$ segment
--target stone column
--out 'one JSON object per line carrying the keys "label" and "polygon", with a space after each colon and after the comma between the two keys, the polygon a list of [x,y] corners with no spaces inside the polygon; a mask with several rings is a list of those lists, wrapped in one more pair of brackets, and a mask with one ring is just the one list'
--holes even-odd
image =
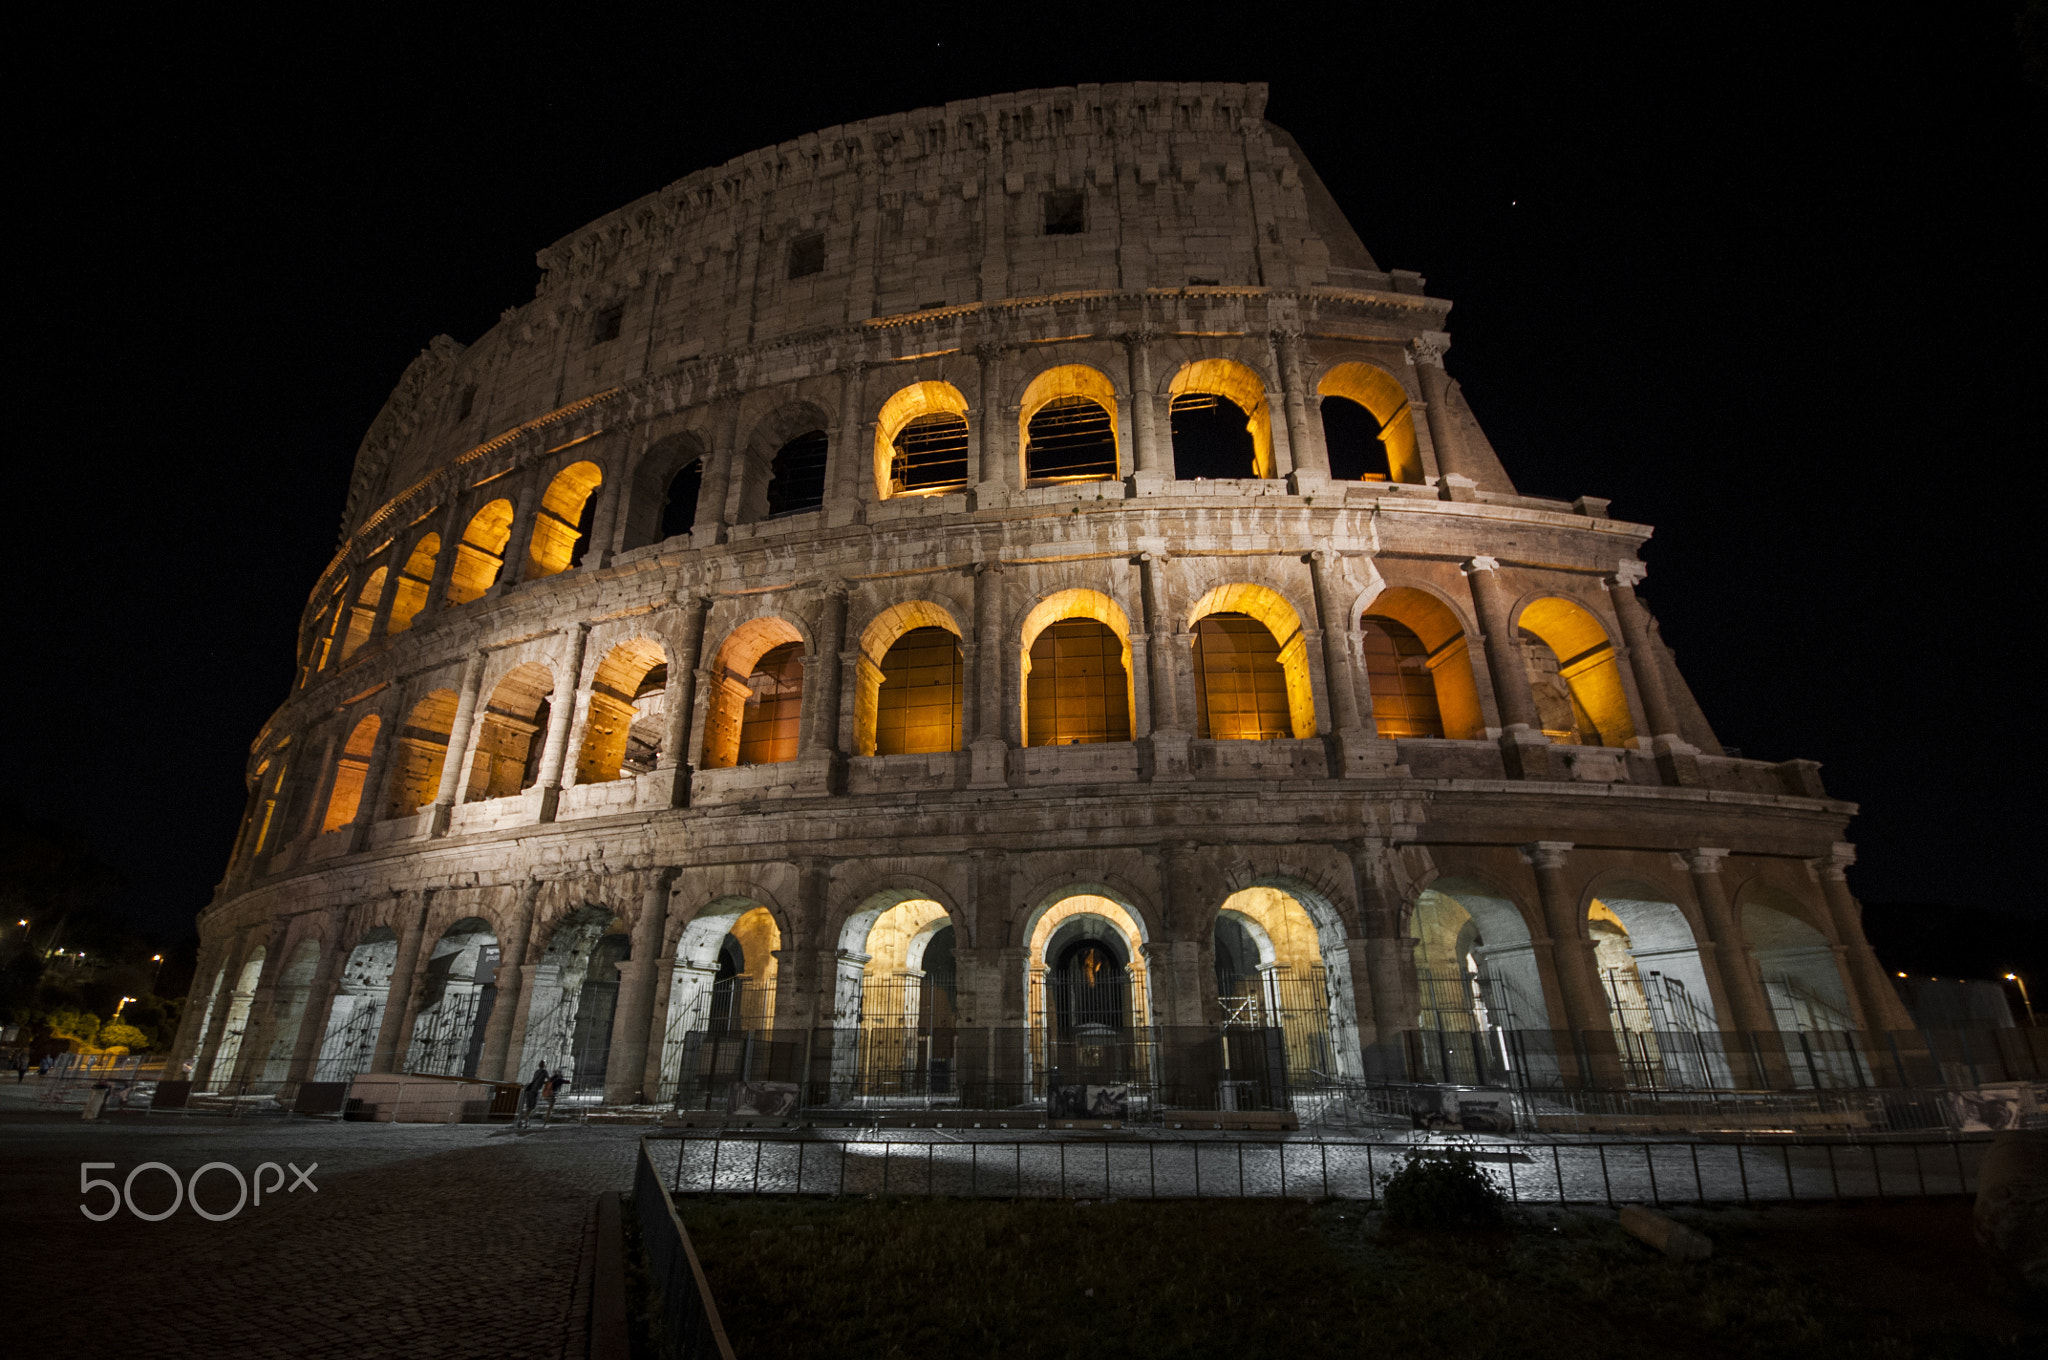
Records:
{"label": "stone column", "polygon": [[461,536],[467,529],[467,521],[458,518],[459,493],[450,487],[443,493],[450,497],[439,527],[440,548],[436,556],[421,613],[413,622],[417,628],[430,610],[447,607],[446,592],[451,580]]}
{"label": "stone column", "polygon": [[[1566,1026],[1583,1045],[1592,1067],[1585,1084],[1613,1088],[1623,1084],[1609,1007],[1599,979],[1593,949],[1577,899],[1564,874],[1565,859],[1573,846],[1571,842],[1541,841],[1527,847],[1534,866],[1547,939],[1536,942],[1536,949],[1552,957]],[[1569,1055],[1560,1052],[1561,1062]]]}
{"label": "stone column", "polygon": [[1177,641],[1169,591],[1162,577],[1166,560],[1163,554],[1148,551],[1138,554],[1145,635],[1150,733],[1144,741],[1149,755],[1150,778],[1154,780],[1180,780],[1190,778],[1190,726],[1179,712],[1175,666]]}
{"label": "stone column", "polygon": [[373,1073],[390,1073],[401,1070],[408,1047],[414,1014],[414,979],[421,951],[428,905],[423,903],[417,907],[406,907],[392,973],[369,1071]]}
{"label": "stone column", "polygon": [[625,459],[621,455],[611,476],[606,477],[595,494],[600,498],[592,520],[592,526],[582,561],[575,569],[581,571],[597,571],[610,563],[619,503],[623,496]]}
{"label": "stone column", "polygon": [[243,1039],[236,1057],[235,1070],[230,1076],[241,1082],[262,1079],[276,1027],[276,1010],[279,1000],[279,978],[285,968],[284,947],[288,937],[289,921],[278,921],[273,927],[265,945],[263,962],[245,1020]]}
{"label": "stone column", "polygon": [[385,575],[379,599],[374,604],[371,625],[362,647],[367,648],[388,632],[389,618],[395,603],[398,582],[403,565],[399,558],[401,540],[394,539],[391,554],[386,563]]}
{"label": "stone column", "polygon": [[[1358,1018],[1362,1054],[1368,1078],[1400,1080],[1407,1076],[1403,1034],[1419,1025],[1414,953],[1416,941],[1402,930],[1398,905],[1389,897],[1378,876],[1387,850],[1383,842],[1370,837],[1347,842],[1344,847],[1351,863],[1363,937],[1361,950],[1354,950],[1354,987],[1362,992]],[[1357,957],[1363,953],[1362,969]]]}
{"label": "stone column", "polygon": [[1359,678],[1351,641],[1353,634],[1344,606],[1339,603],[1331,578],[1335,554],[1320,548],[1308,554],[1321,638],[1326,692],[1330,700],[1332,773],[1338,777],[1363,777],[1387,771],[1397,760],[1394,742],[1380,738],[1372,721],[1369,688],[1361,705]]}
{"label": "stone column", "polygon": [[1159,494],[1165,483],[1174,479],[1171,445],[1162,449],[1156,428],[1156,395],[1153,385],[1150,349],[1158,333],[1149,327],[1141,327],[1125,333],[1123,337],[1129,360],[1134,450],[1132,475],[1145,474],[1135,484],[1143,494]]}
{"label": "stone column", "polygon": [[484,595],[489,599],[498,598],[523,582],[543,480],[540,469],[537,465],[524,471],[515,503],[514,514],[503,564],[497,578]]}
{"label": "stone column", "polygon": [[1465,462],[1460,434],[1454,427],[1449,404],[1449,382],[1442,360],[1450,345],[1450,337],[1444,332],[1426,331],[1410,342],[1406,355],[1407,361],[1416,371],[1422,394],[1426,423],[1438,466],[1440,496],[1450,500],[1471,500],[1477,485]]}
{"label": "stone column", "polygon": [[526,984],[530,971],[525,964],[540,885],[539,880],[530,880],[521,887],[508,927],[500,940],[501,954],[496,976],[496,994],[479,1057],[477,1076],[487,1081],[516,1079],[516,1060],[511,1074],[507,1072],[509,1045],[516,1016],[521,1014],[528,995]]}
{"label": "stone column", "polygon": [[1915,1025],[1864,934],[1861,922],[1862,910],[1846,884],[1846,868],[1855,862],[1856,854],[1853,844],[1835,843],[1827,858],[1815,864],[1845,966],[1847,989],[1861,1025],[1868,1032],[1912,1033]]}
{"label": "stone column", "polygon": [[671,956],[664,952],[661,957],[648,961],[654,972],[653,1001],[647,1031],[647,1050],[640,1080],[640,1088],[645,1098],[644,1103],[660,1103],[664,1098],[660,1092],[666,1076],[663,1069],[670,1011],[674,996],[674,976],[680,964]]}
{"label": "stone column", "polygon": [[537,821],[545,824],[554,821],[559,800],[570,729],[576,710],[589,628],[589,623],[577,622],[567,630],[569,644],[564,662],[556,676],[538,782],[542,793]]}
{"label": "stone column", "polygon": [[429,812],[428,834],[437,838],[446,834],[455,804],[467,775],[482,725],[476,712],[486,659],[482,651],[471,652],[466,663],[438,788]]}
{"label": "stone column", "polygon": [[1664,673],[1649,628],[1646,614],[1633,588],[1647,573],[1640,561],[1624,560],[1605,582],[1613,602],[1632,677],[1641,700],[1655,758],[1666,785],[1698,785],[1697,748],[1684,741]]}
{"label": "stone column", "polygon": [[287,1085],[295,1085],[306,1080],[320,1051],[339,978],[351,951],[344,941],[337,941],[323,952],[309,987],[299,1029],[285,1074]]}
{"label": "stone column", "polygon": [[677,600],[681,608],[681,620],[676,640],[677,653],[668,659],[669,668],[662,748],[657,758],[656,773],[669,778],[669,806],[687,806],[691,773],[697,762],[697,753],[689,751],[705,625],[711,602],[709,596],[693,595]]}
{"label": "stone column", "polygon": [[970,441],[967,486],[977,491],[986,486],[993,502],[1009,490],[1012,480],[999,465],[1001,441],[998,437],[1001,345],[985,338],[973,347],[978,366],[975,406],[970,412]]}
{"label": "stone column", "polygon": [[861,516],[860,506],[874,499],[872,468],[873,451],[871,441],[863,440],[863,427],[860,416],[864,363],[856,358],[842,367],[838,424],[831,453],[830,483],[831,493],[827,508],[827,523],[835,527],[858,522]]}
{"label": "stone column", "polygon": [[1003,679],[1007,633],[1005,625],[1003,567],[999,558],[977,563],[974,584],[975,617],[972,664],[970,668],[972,724],[970,788],[1003,787],[1007,782],[1008,743],[1004,731]]}
{"label": "stone column", "polygon": [[[706,545],[726,542],[728,522],[727,508],[734,464],[736,460],[738,401],[737,397],[728,397],[714,419],[714,442],[705,464],[693,529],[693,542]],[[699,540],[697,534],[708,535]]]}
{"label": "stone column", "polygon": [[1274,330],[1272,337],[1278,359],[1286,426],[1293,464],[1291,489],[1298,494],[1312,494],[1330,478],[1327,455],[1308,414],[1307,398],[1300,369],[1299,351],[1302,332],[1294,327]]}
{"label": "stone column", "polygon": [[820,609],[816,652],[805,654],[802,719],[805,735],[801,745],[804,756],[830,759],[839,755],[840,679],[840,655],[843,649],[848,605],[848,591],[843,582],[833,581],[826,586]]}
{"label": "stone column", "polygon": [[1728,1055],[1731,1068],[1739,1072],[1754,1066],[1756,1052],[1761,1051],[1764,1070],[1750,1074],[1756,1085],[1783,1090],[1791,1085],[1782,1050],[1776,1046],[1777,1026],[1761,977],[1728,897],[1721,866],[1729,851],[1721,848],[1699,848],[1685,853],[1691,886],[1710,940],[1698,942],[1703,960],[1717,976],[1728,1010],[1722,1029],[1769,1038],[1771,1046],[1734,1043]]}
{"label": "stone column", "polygon": [[639,914],[633,926],[629,959],[617,965],[621,978],[615,1006],[612,1040],[607,1057],[604,1094],[606,1104],[646,1103],[646,1093],[642,1088],[651,1038],[650,1029],[666,922],[670,886],[677,871],[672,868],[659,870],[643,893]]}
{"label": "stone column", "polygon": [[1520,641],[1509,622],[1509,603],[1498,579],[1499,561],[1483,556],[1472,558],[1463,566],[1483,633],[1488,667],[1503,728],[1499,743],[1510,778],[1541,779],[1550,777],[1549,739],[1543,734]]}

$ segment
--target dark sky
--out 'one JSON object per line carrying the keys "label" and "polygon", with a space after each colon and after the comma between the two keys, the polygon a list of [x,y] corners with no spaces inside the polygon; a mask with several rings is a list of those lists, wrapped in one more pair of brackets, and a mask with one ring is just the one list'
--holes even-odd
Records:
{"label": "dark sky", "polygon": [[2030,522],[2042,437],[2044,96],[2025,81],[2008,5],[1678,7],[1697,24],[1537,7],[1346,7],[1341,19],[1274,7],[1219,26],[1178,8],[1126,26],[1061,9],[1057,25],[1009,7],[987,28],[900,11],[852,32],[809,30],[784,6],[722,29],[579,12],[511,24],[483,10],[443,21],[351,19],[284,37],[199,23],[18,33],[16,373],[15,527],[24,547],[7,587],[11,732],[0,746],[0,796],[87,839],[129,876],[126,910],[154,930],[182,932],[219,878],[241,808],[247,744],[286,692],[299,609],[330,553],[356,444],[407,362],[439,331],[468,343],[534,286],[534,251],[591,219],[703,166],[830,124],[1010,89],[1139,78],[1269,81],[1269,115],[1297,137],[1383,267],[1416,268],[1455,306],[1451,366],[1523,490],[1611,497],[1617,515],[1657,525],[1645,594],[1721,738],[1755,757],[1819,759],[1831,792],[1862,803],[1854,884],[1863,897],[2041,910],[2023,796],[2041,749],[2033,594],[2044,576]]}

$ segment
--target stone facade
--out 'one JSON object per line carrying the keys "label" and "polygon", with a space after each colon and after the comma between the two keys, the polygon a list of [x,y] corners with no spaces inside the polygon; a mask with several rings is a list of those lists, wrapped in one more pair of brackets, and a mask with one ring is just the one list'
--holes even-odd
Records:
{"label": "stone facade", "polygon": [[[1514,1029],[1616,1035],[1646,978],[1677,979],[1708,1029],[1777,1033],[1802,1001],[1856,1030],[1910,1029],[1865,940],[1843,877],[1850,806],[1826,797],[1811,761],[1761,762],[1723,753],[1637,593],[1648,527],[1517,491],[1446,368],[1448,302],[1370,257],[1288,135],[1262,120],[1263,86],[1142,84],[1021,92],[830,129],[691,175],[543,249],[537,294],[468,348],[440,336],[406,372],[359,452],[337,554],[308,598],[297,686],[252,744],[249,809],[218,895],[201,915],[201,962],[179,1047],[202,1081],[302,1081],[353,1041],[375,1071],[420,1066],[430,1019],[490,981],[490,1004],[463,1011],[448,1066],[503,1077],[570,1042],[562,998],[612,996],[603,1092],[624,1101],[673,1085],[674,1038],[722,973],[755,989],[753,1019],[782,1030],[858,1027],[883,962],[907,978],[935,923],[951,926],[957,1024],[1028,1028],[1051,945],[1083,897],[1119,965],[1145,982],[1138,1024],[1219,1024],[1218,913],[1263,941],[1260,967],[1316,975],[1328,994],[1327,1061],[1346,1077],[1408,1069],[1445,969],[1514,997]],[[1034,636],[1065,619],[1095,620],[1122,650],[1129,739],[1027,744]],[[1212,736],[1217,679],[1200,671],[1204,618],[1250,617],[1273,635],[1288,727],[1257,741]],[[917,628],[953,636],[959,676],[953,749],[888,752],[891,648]],[[1031,422],[1057,398],[1089,398],[1110,421],[1115,473],[1079,480],[1030,476]],[[1255,476],[1176,477],[1176,408],[1215,397],[1247,415]],[[1437,703],[1437,729],[1388,719],[1394,673],[1367,646],[1373,619],[1401,622]],[[1387,463],[1379,479],[1333,478],[1321,403],[1337,397],[1372,410]],[[918,417],[965,418],[962,471],[929,488],[904,484],[897,450]],[[810,431],[826,436],[816,507],[771,514],[784,450]],[[792,643],[793,725],[772,736],[763,658]],[[1553,1059],[1561,1080],[1612,1080],[1611,1047]]]}

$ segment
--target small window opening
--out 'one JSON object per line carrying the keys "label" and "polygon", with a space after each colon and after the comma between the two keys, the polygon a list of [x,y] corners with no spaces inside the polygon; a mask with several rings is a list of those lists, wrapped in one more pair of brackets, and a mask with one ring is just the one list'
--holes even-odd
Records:
{"label": "small window opening", "polygon": [[1105,407],[1087,397],[1071,396],[1051,401],[1034,414],[1029,424],[1026,457],[1027,476],[1034,484],[1113,479],[1118,475],[1117,449],[1110,416]]}
{"label": "small window opening", "polygon": [[1086,206],[1084,193],[1077,189],[1048,191],[1043,197],[1044,219],[1044,235],[1083,234],[1086,228]]}
{"label": "small window opening", "polygon": [[1194,277],[1190,276],[1187,281],[1190,287],[1212,287],[1221,285],[1221,278]]}
{"label": "small window opening", "polygon": [[824,268],[825,253],[824,238],[820,232],[797,237],[790,243],[788,259],[788,277],[793,280],[820,273]]}
{"label": "small window opening", "polygon": [[1189,392],[1172,399],[1170,418],[1176,477],[1180,479],[1235,479],[1256,477],[1256,449],[1246,412],[1230,399],[1213,393]]}
{"label": "small window opening", "polygon": [[661,517],[661,538],[666,539],[689,533],[693,530],[700,492],[703,465],[701,459],[693,461],[675,474],[667,490]]}
{"label": "small window opening", "polygon": [[823,504],[827,470],[828,436],[824,431],[810,431],[790,440],[773,457],[767,494],[770,518],[817,509]]}
{"label": "small window opening", "polygon": [[476,385],[470,384],[465,386],[460,393],[455,418],[458,422],[468,419],[474,408],[474,401],[478,390]]}
{"label": "small window opening", "polygon": [[622,328],[623,304],[614,304],[595,313],[592,344],[604,343],[618,338]]}
{"label": "small window opening", "polygon": [[969,426],[962,416],[947,411],[923,415],[909,422],[896,437],[890,474],[892,495],[931,494],[966,486]]}
{"label": "small window opening", "polygon": [[1381,437],[1382,427],[1376,417],[1360,403],[1337,395],[1322,398],[1321,413],[1332,480],[1388,481],[1389,477],[1387,452]]}

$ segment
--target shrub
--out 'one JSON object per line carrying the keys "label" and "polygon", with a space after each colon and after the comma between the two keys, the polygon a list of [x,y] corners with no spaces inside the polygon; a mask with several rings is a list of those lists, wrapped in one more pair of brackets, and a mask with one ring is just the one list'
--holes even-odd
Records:
{"label": "shrub", "polygon": [[100,1027],[97,1037],[98,1046],[109,1049],[119,1047],[126,1048],[132,1053],[139,1053],[150,1047],[150,1034],[134,1026],[121,1022],[111,1022]]}
{"label": "shrub", "polygon": [[1411,1154],[1404,1166],[1384,1179],[1381,1191],[1391,1225],[1411,1229],[1451,1229],[1492,1227],[1501,1223],[1507,1199],[1468,1151],[1424,1151]]}

